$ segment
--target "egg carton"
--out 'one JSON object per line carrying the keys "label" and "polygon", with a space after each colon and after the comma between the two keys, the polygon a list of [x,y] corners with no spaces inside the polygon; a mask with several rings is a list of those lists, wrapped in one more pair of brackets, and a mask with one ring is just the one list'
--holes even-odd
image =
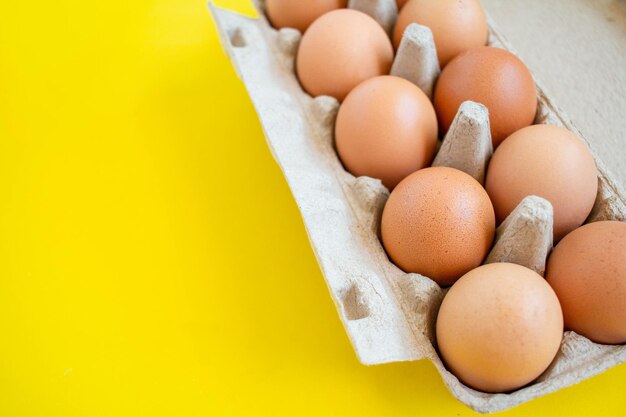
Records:
{"label": "egg carton", "polygon": [[[466,386],[447,370],[437,354],[434,326],[438,309],[446,291],[426,276],[401,271],[389,260],[380,242],[379,227],[382,210],[390,193],[379,180],[367,177],[356,177],[345,171],[334,148],[333,130],[339,102],[328,96],[311,97],[302,90],[295,75],[295,58],[301,35],[296,29],[274,29],[265,17],[263,0],[254,1],[260,18],[249,18],[209,4],[223,46],[248,91],[257,112],[271,152],[284,174],[299,208],[313,249],[341,319],[359,360],[366,365],[427,359],[433,362],[453,395],[474,410],[485,413],[500,411],[581,381],[626,361],[626,347],[596,344],[571,331],[565,332],[560,350],[550,367],[533,383],[510,393],[493,394],[480,392]],[[552,247],[552,206],[541,197],[531,196],[525,199],[497,229],[494,245],[485,262],[511,262],[523,265],[543,274],[547,257]],[[432,164],[452,167],[465,171],[482,183],[492,150],[487,108],[480,104],[466,101],[461,107]],[[390,73],[414,81],[430,98],[440,70],[431,30],[413,23],[406,31]],[[602,220],[626,220],[626,195],[597,157],[599,187],[596,202],[588,222]],[[349,6],[372,15],[389,33],[397,15],[395,0],[350,0]],[[538,85],[538,110],[535,122],[564,126],[583,137]],[[489,45],[511,50],[490,23]]]}

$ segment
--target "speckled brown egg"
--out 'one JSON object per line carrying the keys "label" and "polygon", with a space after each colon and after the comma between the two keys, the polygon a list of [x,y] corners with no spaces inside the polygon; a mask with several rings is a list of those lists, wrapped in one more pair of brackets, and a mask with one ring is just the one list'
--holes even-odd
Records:
{"label": "speckled brown egg", "polygon": [[319,17],[328,12],[337,9],[347,7],[347,0],[318,0],[305,2],[301,1],[287,0],[266,0],[266,9],[269,19],[273,26],[279,29],[288,27],[297,29],[303,33],[309,26],[314,21]]}
{"label": "speckled brown egg", "polygon": [[476,180],[464,172],[452,168],[442,167],[433,167],[420,170],[412,174],[399,183],[391,194],[385,206],[382,217],[381,230],[383,244],[391,260],[404,271],[417,273],[427,276],[443,286],[451,284],[468,271],[480,265],[490,249],[495,234],[495,221],[493,208],[486,192]]}
{"label": "speckled brown egg", "polygon": [[297,74],[303,88],[312,96],[329,95],[342,101],[349,92],[360,83],[376,76],[388,74],[393,60],[393,48],[387,34],[374,19],[359,11],[347,9],[339,9],[325,14],[315,21],[304,34],[299,47],[296,63]]}
{"label": "speckled brown egg", "polygon": [[597,169],[592,156],[586,146],[575,134],[564,128],[547,125],[535,125],[520,130],[505,140],[495,152],[490,162],[487,173],[485,187],[493,203],[498,223],[502,222],[526,196],[535,195],[545,198],[552,204],[554,212],[554,236],[555,242],[582,224],[589,215],[594,204],[597,192]]}
{"label": "speckled brown egg", "polygon": [[443,300],[436,323],[436,338],[442,358],[449,370],[468,386],[484,392],[507,392],[521,387],[533,381],[550,365],[559,349],[563,334],[563,317],[557,296],[543,278],[532,270],[511,263],[495,263],[482,266],[466,274],[453,285]]}
{"label": "speckled brown egg", "polygon": [[601,221],[582,226],[564,237],[552,252],[547,265],[546,278],[556,293],[562,305],[566,327],[598,343],[611,344],[626,344],[626,223],[614,221]]}
{"label": "speckled brown egg", "polygon": [[509,52],[502,49],[490,47],[478,47],[470,50],[456,57],[444,68],[436,85],[434,97],[434,104],[443,134],[448,130],[461,104],[468,100],[478,102],[488,107],[492,139],[495,148],[501,141],[516,131],[533,123],[537,109],[536,89],[532,76],[522,61]]}
{"label": "speckled brown egg", "polygon": [[416,86],[410,82],[394,76],[380,76],[368,80],[360,84],[346,97],[339,110],[336,123],[336,147],[344,167],[355,176],[367,176],[381,179],[384,185],[392,189],[403,179],[413,172],[430,165],[436,148],[438,127],[434,108],[426,95]]}
{"label": "speckled brown egg", "polygon": [[442,68],[452,59],[459,54],[473,48],[483,46],[487,43],[488,35],[488,26],[486,17],[479,0],[409,0],[403,7],[398,17],[394,32],[394,45],[397,49],[407,26],[412,23],[416,23],[429,27],[432,31],[440,64]]}

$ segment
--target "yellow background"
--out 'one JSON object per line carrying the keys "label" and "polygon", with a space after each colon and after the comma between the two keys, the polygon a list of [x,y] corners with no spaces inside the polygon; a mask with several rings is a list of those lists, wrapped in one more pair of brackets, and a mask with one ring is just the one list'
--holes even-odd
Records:
{"label": "yellow background", "polygon": [[[218,43],[215,27],[202,0],[75,0],[41,1],[0,0],[0,417],[37,416],[378,416],[475,415],[448,393],[434,367],[425,361],[366,368],[358,363],[340,323],[311,250],[296,207],[284,179],[270,155],[249,98]],[[625,415],[626,367],[621,366],[579,385],[526,404],[502,415]],[[254,12],[246,0],[220,1],[216,4],[248,13]]]}

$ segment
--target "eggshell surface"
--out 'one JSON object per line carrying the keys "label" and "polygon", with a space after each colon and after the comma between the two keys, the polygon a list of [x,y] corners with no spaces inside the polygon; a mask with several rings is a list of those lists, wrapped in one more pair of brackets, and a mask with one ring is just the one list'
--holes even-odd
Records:
{"label": "eggshell surface", "polygon": [[349,9],[338,9],[325,14],[315,21],[304,34],[300,44],[296,60],[297,75],[303,88],[312,96],[329,95],[342,101],[349,92],[360,83],[370,78],[389,73],[394,55],[391,43],[384,30],[375,20],[364,13]]}
{"label": "eggshell surface", "polygon": [[464,101],[471,100],[485,105],[488,109],[492,139],[494,147],[514,132],[533,123],[537,109],[536,89],[532,76],[521,60],[506,50],[492,47],[478,47],[465,52],[455,58],[444,68],[436,85],[434,97],[434,104],[442,133],[447,132],[460,106]]}
{"label": "eggshell surface", "polygon": [[339,110],[336,123],[336,145],[338,153],[346,169],[356,176],[368,176],[381,179],[384,185],[392,189],[403,179],[410,174],[429,165],[433,158],[437,142],[437,122],[434,109],[428,98],[417,86],[401,78],[390,76],[383,76],[370,79],[360,84],[349,93]]}
{"label": "eggshell surface", "polygon": [[523,129],[515,133],[505,140],[495,152],[489,164],[485,187],[493,203],[498,223],[502,222],[527,195],[535,195],[545,198],[552,204],[554,212],[554,237],[555,243],[568,233],[583,224],[593,208],[597,192],[598,183],[596,166],[592,156],[584,143],[572,132],[564,128],[548,125],[535,125]]}
{"label": "eggshell surface", "polygon": [[506,392],[522,387],[535,379],[550,365],[559,349],[563,334],[563,317],[559,302],[554,292],[541,276],[528,268],[508,263],[495,263],[482,266],[471,271],[458,280],[451,288],[443,300],[436,323],[437,343],[444,362],[450,371],[468,386],[484,392]]}
{"label": "eggshell surface", "polygon": [[397,3],[398,10],[401,10],[403,6],[407,3],[408,0],[396,0],[396,5]]}
{"label": "eggshell surface", "polygon": [[279,29],[287,27],[298,29],[300,32],[304,33],[311,23],[324,14],[335,9],[344,8],[347,6],[347,0],[322,0],[308,1],[280,0],[266,0],[266,8],[269,19],[273,26]]}
{"label": "eggshell surface", "polygon": [[394,32],[394,45],[397,50],[407,25],[415,23],[429,27],[433,34],[440,65],[443,68],[452,59],[459,54],[475,47],[483,46],[487,43],[488,35],[488,26],[486,17],[479,0],[410,0],[404,5],[398,17]]}
{"label": "eggshell surface", "polygon": [[383,210],[381,229],[382,241],[391,260],[404,271],[417,273],[427,276],[441,285],[450,285],[468,271],[480,265],[490,249],[495,233],[495,221],[493,208],[487,194],[479,183],[466,173],[452,168],[442,167],[433,167],[420,170],[410,175],[398,184],[391,194]]}
{"label": "eggshell surface", "polygon": [[582,226],[569,234],[556,246],[549,259],[547,267],[546,278],[558,296],[563,309],[566,327],[596,342],[606,344],[619,344],[626,343],[626,223],[614,221],[601,221]]}

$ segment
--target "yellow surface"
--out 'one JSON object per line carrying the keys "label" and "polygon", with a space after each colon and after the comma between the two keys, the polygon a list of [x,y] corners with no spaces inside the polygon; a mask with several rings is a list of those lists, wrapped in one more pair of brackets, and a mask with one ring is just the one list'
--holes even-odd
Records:
{"label": "yellow surface", "polygon": [[[251,103],[219,45],[216,32],[203,0],[18,1],[0,0],[0,416],[337,416],[466,416],[475,414],[449,395],[432,364],[424,362],[365,367],[357,362],[328,294],[288,187],[269,153]],[[622,366],[577,386],[540,399],[501,415],[625,415],[626,367]],[[253,11],[245,0],[216,2],[249,14]]]}

